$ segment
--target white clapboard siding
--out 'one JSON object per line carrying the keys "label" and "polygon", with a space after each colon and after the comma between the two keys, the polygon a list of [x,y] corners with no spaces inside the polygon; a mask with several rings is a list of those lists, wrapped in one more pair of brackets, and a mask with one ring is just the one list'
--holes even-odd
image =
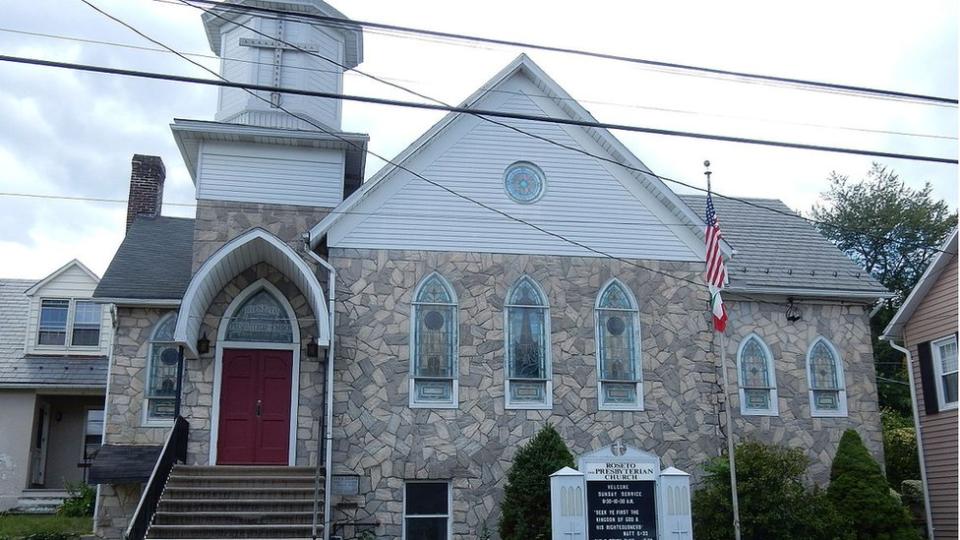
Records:
{"label": "white clapboard siding", "polygon": [[333,207],[340,203],[342,196],[344,168],[344,154],[342,150],[285,147],[281,146],[245,143],[224,143],[206,142],[201,146],[196,196],[200,199],[326,207]]}
{"label": "white clapboard siding", "polygon": [[108,353],[112,338],[112,327],[108,306],[104,305],[101,309],[101,320],[100,343],[99,348],[85,347],[54,347],[46,346],[40,347],[36,346],[41,304],[43,299],[57,299],[72,300],[68,317],[68,327],[74,316],[75,301],[90,299],[98,284],[97,280],[77,265],[73,264],[35,290],[30,299],[30,308],[25,339],[28,352],[40,354],[65,354],[104,355]]}
{"label": "white clapboard siding", "polygon": [[[415,166],[427,178],[471,198],[604,253],[626,258],[692,261],[699,259],[691,247],[689,224],[679,225],[680,218],[665,213],[657,200],[629,175],[612,173],[611,166],[596,159],[478,119],[461,117],[427,146],[443,147],[431,161]],[[388,181],[402,183],[402,187],[375,192],[355,209],[357,213],[371,215],[340,221],[330,233],[330,245],[335,247],[603,256],[599,254],[549,235],[478,206],[402,171]],[[507,196],[502,178],[506,167],[517,161],[532,161],[545,172],[546,193],[534,204],[518,204]],[[536,122],[497,119],[503,122],[570,147],[585,148],[568,130],[581,129]],[[498,103],[481,102],[481,107],[538,115],[563,114],[551,109],[549,114],[527,95],[509,94]],[[542,93],[523,75],[514,75],[517,80],[506,86],[513,92]],[[424,148],[416,159],[426,160],[432,150]]]}
{"label": "white clapboard siding", "polygon": [[[323,28],[289,20],[284,22],[283,39],[289,43],[309,45],[318,49],[312,54],[286,48],[281,55],[281,87],[330,92],[340,92],[342,83],[342,74],[339,66],[326,60],[327,57],[337,63],[343,63],[344,53],[342,37]],[[269,39],[249,29],[238,26],[231,26],[222,33],[222,49],[224,57],[243,61],[222,60],[223,75],[231,81],[245,81],[261,85],[274,86],[274,49],[239,45],[241,38],[264,40]],[[281,102],[284,108],[309,117],[331,127],[340,128],[341,107],[337,100],[284,94]],[[254,97],[244,90],[223,88],[221,92],[217,119],[248,118],[245,112],[268,112],[282,119],[285,115],[277,115],[278,109],[272,108],[269,103]],[[244,24],[257,24],[259,31],[268,36],[276,36],[276,20],[257,18]],[[269,99],[269,92],[257,92],[263,97]]]}

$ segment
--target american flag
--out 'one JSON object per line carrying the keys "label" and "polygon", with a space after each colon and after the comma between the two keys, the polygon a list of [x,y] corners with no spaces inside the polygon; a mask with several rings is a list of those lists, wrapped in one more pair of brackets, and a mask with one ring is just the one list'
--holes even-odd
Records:
{"label": "american flag", "polygon": [[720,291],[726,282],[727,275],[720,248],[720,244],[722,237],[712,198],[712,194],[708,191],[706,206],[706,269],[705,276],[710,292],[710,300],[715,330],[722,333],[725,329],[728,317],[720,295]]}

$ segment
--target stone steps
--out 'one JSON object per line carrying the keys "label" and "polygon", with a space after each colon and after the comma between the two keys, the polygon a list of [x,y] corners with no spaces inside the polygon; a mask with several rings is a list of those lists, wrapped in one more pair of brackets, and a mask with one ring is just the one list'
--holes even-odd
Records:
{"label": "stone steps", "polygon": [[65,490],[55,489],[24,489],[18,498],[16,506],[10,510],[15,513],[38,514],[55,514],[58,508],[69,495]]}
{"label": "stone steps", "polygon": [[[176,466],[169,477],[147,536],[150,539],[200,539],[311,538],[314,506],[315,469],[304,467],[256,466],[247,467],[233,466],[199,467]],[[322,508],[322,491],[317,505]]]}

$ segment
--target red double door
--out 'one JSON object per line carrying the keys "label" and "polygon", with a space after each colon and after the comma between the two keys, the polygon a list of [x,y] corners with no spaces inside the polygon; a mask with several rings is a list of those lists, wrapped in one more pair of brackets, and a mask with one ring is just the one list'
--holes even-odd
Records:
{"label": "red double door", "polygon": [[217,464],[238,465],[263,464],[288,464],[291,404],[292,351],[225,349],[223,353],[217,451]]}

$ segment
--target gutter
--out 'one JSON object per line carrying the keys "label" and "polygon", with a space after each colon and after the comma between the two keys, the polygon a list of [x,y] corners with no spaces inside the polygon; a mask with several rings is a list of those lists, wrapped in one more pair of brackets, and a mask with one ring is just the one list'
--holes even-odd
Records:
{"label": "gutter", "polygon": [[106,297],[93,297],[92,300],[99,304],[114,304],[120,306],[145,307],[158,307],[179,306],[182,300],[178,299],[154,299],[132,298]]}
{"label": "gutter", "polygon": [[881,335],[879,339],[886,341],[896,350],[904,353],[906,360],[909,388],[910,388],[911,404],[917,444],[924,502],[927,536],[929,540],[934,540],[934,531],[930,501],[929,490],[925,461],[921,430],[913,371],[912,356],[908,349],[897,344],[894,340],[893,336],[885,335]]}
{"label": "gutter", "polygon": [[740,287],[733,286],[723,289],[730,294],[764,294],[786,296],[822,298],[849,298],[865,300],[874,300],[882,298],[892,298],[894,294],[887,291],[865,291],[798,288],[779,288],[757,287],[744,286]]}
{"label": "gutter", "polygon": [[[327,395],[324,427],[324,431],[321,435],[325,440],[324,447],[325,451],[324,462],[325,469],[324,488],[324,519],[323,536],[324,540],[329,540],[330,536],[331,516],[332,465],[332,434],[334,367],[335,355],[335,311],[336,271],[333,266],[315,253],[309,245],[309,240],[305,238],[306,254],[328,271],[328,312],[330,328],[330,338],[327,353],[326,393]],[[314,529],[314,539],[316,539],[316,534]]]}

